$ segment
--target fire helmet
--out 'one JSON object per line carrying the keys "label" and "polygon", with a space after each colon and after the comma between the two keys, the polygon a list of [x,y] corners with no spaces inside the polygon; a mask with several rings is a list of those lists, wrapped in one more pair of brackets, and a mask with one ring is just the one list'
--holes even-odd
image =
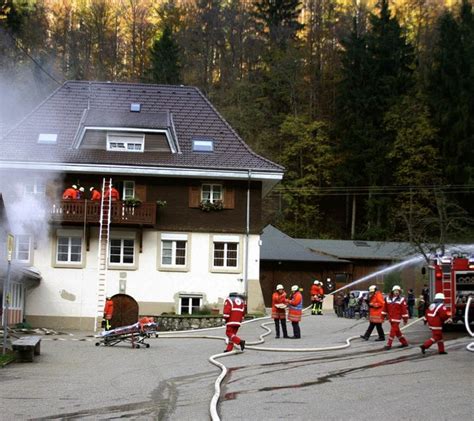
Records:
{"label": "fire helmet", "polygon": [[375,292],[377,288],[375,285],[371,285],[368,290],[370,291],[368,292]]}
{"label": "fire helmet", "polygon": [[80,187],[79,190],[79,191],[84,192],[85,188],[84,190],[84,187]]}
{"label": "fire helmet", "polygon": [[294,285],[291,287],[291,291],[294,292],[298,291],[299,289],[298,285]]}
{"label": "fire helmet", "polygon": [[398,285],[394,285],[392,288],[392,292],[396,291],[396,290],[400,291],[403,289]]}
{"label": "fire helmet", "polygon": [[318,285],[321,283],[316,279],[317,280],[314,280],[313,284]]}
{"label": "fire helmet", "polygon": [[275,289],[277,290],[284,289],[283,285],[282,284],[278,284]]}
{"label": "fire helmet", "polygon": [[442,293],[436,293],[434,297],[435,300],[443,300],[445,299],[445,295]]}
{"label": "fire helmet", "polygon": [[77,185],[73,184],[72,187],[72,188],[76,190],[77,189]]}

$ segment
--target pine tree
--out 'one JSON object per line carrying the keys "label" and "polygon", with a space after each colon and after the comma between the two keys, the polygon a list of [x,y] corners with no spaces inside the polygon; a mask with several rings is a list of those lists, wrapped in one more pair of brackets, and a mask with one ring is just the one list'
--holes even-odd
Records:
{"label": "pine tree", "polygon": [[155,40],[151,49],[151,64],[150,75],[151,79],[154,83],[171,84],[177,84],[181,83],[180,67],[179,60],[179,48],[173,38],[171,30],[169,26],[165,26],[161,37]]}

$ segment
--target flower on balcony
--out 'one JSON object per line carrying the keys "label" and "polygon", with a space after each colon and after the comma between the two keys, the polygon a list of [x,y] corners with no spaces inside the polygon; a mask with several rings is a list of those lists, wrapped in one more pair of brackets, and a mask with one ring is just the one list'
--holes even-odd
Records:
{"label": "flower on balcony", "polygon": [[165,207],[167,205],[167,201],[157,200],[156,203],[158,207]]}
{"label": "flower on balcony", "polygon": [[141,200],[134,198],[129,198],[125,200],[124,199],[124,204],[127,206],[133,207],[137,207],[141,205]]}
{"label": "flower on balcony", "polygon": [[200,209],[207,212],[214,211],[218,211],[223,210],[223,201],[221,200],[215,200],[214,202],[206,201],[208,200],[204,200],[200,202]]}

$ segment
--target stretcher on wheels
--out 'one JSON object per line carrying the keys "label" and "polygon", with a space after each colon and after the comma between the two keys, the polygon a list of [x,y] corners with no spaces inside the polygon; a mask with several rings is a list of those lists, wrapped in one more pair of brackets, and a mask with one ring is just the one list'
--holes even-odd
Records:
{"label": "stretcher on wheels", "polygon": [[105,346],[114,346],[119,343],[123,342],[131,344],[132,348],[138,348],[142,345],[146,348],[150,348],[150,344],[144,342],[153,335],[157,338],[157,324],[153,318],[143,317],[137,322],[131,325],[120,327],[106,331],[103,331],[94,337],[101,339],[94,345],[99,346],[102,344]]}

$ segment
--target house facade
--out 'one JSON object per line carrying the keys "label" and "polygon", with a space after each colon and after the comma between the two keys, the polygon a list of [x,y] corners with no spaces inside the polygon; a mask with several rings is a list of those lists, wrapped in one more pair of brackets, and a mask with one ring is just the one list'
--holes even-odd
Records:
{"label": "house facade", "polygon": [[[15,238],[17,262],[38,269],[42,280],[25,294],[24,317],[31,325],[58,328],[96,329],[106,296],[127,296],[138,304],[138,315],[157,315],[164,313],[189,314],[204,306],[221,308],[225,297],[232,291],[248,293],[250,312],[263,308],[263,298],[259,281],[261,214],[261,200],[283,176],[283,168],[251,151],[198,89],[191,87],[118,83],[69,81],[64,84],[3,137],[0,170],[3,182],[0,186]],[[80,198],[63,198],[64,190],[73,185],[84,190]],[[100,193],[100,200],[92,200],[92,187]],[[118,198],[109,194],[112,187],[117,190]]]}

